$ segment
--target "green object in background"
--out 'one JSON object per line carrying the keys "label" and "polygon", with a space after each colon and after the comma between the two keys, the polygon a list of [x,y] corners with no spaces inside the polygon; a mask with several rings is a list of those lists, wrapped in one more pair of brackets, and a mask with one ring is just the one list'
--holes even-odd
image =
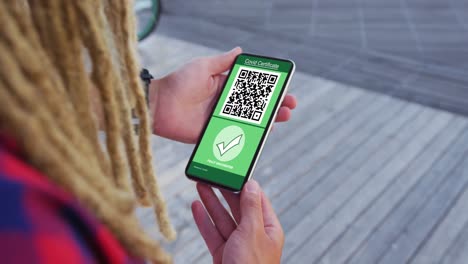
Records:
{"label": "green object in background", "polygon": [[139,42],[149,36],[156,27],[159,20],[160,16],[161,9],[159,0],[136,0],[134,6],[134,10],[137,15],[138,23],[138,31],[137,33]]}

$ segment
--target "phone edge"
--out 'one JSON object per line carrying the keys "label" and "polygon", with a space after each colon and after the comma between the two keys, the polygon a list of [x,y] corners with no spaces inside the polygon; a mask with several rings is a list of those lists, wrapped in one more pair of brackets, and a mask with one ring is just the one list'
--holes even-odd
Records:
{"label": "phone edge", "polygon": [[[258,151],[257,156],[254,161],[248,175],[246,175],[246,179],[239,190],[199,178],[192,177],[187,173],[190,163],[194,156],[202,138],[202,137],[206,130],[209,122],[213,114],[217,104],[219,103],[220,95],[214,104],[209,117],[205,122],[201,135],[197,141],[194,149],[191,154],[184,171],[185,177],[192,181],[204,183],[215,187],[230,191],[234,193],[239,193],[243,188],[246,183],[251,179],[265,144],[271,131],[271,129],[277,116],[279,108],[282,106],[279,102],[278,107],[271,118],[272,121],[268,127],[266,133]],[[247,53],[242,53],[237,55],[231,66],[227,75],[229,77],[235,64],[237,60],[240,55],[250,55],[263,57],[281,60],[288,61],[292,63],[292,68],[289,74],[285,89],[280,100],[281,103],[286,95],[289,90],[289,86],[296,69],[296,65],[294,61],[290,59],[285,59],[265,56]],[[223,85],[223,90],[228,80],[227,77]]]}

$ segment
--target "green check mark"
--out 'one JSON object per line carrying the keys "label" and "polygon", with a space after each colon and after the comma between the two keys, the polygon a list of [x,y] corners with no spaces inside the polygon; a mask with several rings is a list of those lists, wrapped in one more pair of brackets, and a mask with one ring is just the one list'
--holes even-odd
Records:
{"label": "green check mark", "polygon": [[220,161],[225,162],[232,160],[238,156],[241,152],[244,146],[246,138],[245,132],[240,127],[235,125],[231,125],[222,129],[215,138],[213,142],[213,153],[214,157]]}
{"label": "green check mark", "polygon": [[241,138],[242,138],[242,134],[241,134],[232,139],[226,146],[224,141],[219,143],[216,145],[219,151],[221,156],[222,156],[231,149],[240,144]]}

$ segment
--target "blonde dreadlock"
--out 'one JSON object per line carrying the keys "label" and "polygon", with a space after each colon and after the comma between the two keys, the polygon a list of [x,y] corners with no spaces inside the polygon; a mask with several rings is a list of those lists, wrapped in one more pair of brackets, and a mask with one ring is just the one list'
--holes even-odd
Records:
{"label": "blonde dreadlock", "polygon": [[[136,47],[135,20],[132,14],[132,1],[122,0],[89,0],[73,1],[51,0],[0,0],[0,22],[2,26],[0,40],[0,129],[15,136],[31,164],[41,170],[53,181],[75,195],[83,205],[89,208],[116,236],[131,254],[160,263],[170,263],[171,259],[161,248],[159,244],[145,235],[133,213],[136,201],[143,205],[153,205],[161,233],[169,240],[174,239],[175,233],[169,222],[166,208],[153,172],[150,142],[150,120],[143,91],[138,76],[138,64],[135,58]],[[97,135],[98,129],[93,100],[101,101],[102,109],[96,109],[103,113],[106,138],[106,152],[101,146]],[[140,122],[138,141],[132,129],[130,115],[132,106]],[[85,62],[87,58],[92,66],[88,71]],[[97,98],[92,98],[95,88]]]}

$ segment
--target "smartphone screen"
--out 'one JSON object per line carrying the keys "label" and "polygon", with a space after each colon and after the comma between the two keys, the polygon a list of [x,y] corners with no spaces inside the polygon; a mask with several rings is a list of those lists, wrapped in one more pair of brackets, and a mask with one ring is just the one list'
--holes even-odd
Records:
{"label": "smartphone screen", "polygon": [[286,88],[294,69],[294,65],[292,61],[246,54],[241,54],[236,59],[227,78],[225,85],[206,125],[203,133],[190,159],[186,169],[186,174],[189,178],[234,191],[240,191],[252,173],[281,101],[284,96]]}

